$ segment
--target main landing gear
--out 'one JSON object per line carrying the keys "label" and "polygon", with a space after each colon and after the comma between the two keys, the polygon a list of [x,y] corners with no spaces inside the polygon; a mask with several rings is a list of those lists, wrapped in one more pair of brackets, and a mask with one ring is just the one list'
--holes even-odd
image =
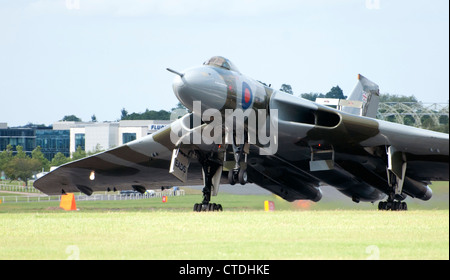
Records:
{"label": "main landing gear", "polygon": [[386,169],[387,175],[387,179],[389,187],[388,197],[387,201],[379,202],[378,209],[381,210],[406,211],[408,208],[406,202],[402,202],[407,196],[403,192],[403,185],[405,180],[407,165],[406,156],[404,153],[397,150],[394,147],[390,146],[387,148],[387,152],[388,164]]}
{"label": "main landing gear", "polygon": [[391,177],[389,181],[390,182],[388,197],[387,201],[383,201],[379,202],[378,206],[378,210],[382,210],[387,211],[391,210],[394,211],[407,211],[408,207],[406,202],[402,202],[407,196],[402,192],[403,182],[399,181],[395,176],[394,174],[390,173],[388,173]]}

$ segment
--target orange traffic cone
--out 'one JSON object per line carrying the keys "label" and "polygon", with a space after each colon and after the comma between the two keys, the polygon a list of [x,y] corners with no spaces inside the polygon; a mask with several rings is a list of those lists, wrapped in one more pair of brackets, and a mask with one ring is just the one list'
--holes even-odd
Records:
{"label": "orange traffic cone", "polygon": [[61,196],[60,208],[61,208],[67,211],[77,210],[76,205],[75,198],[73,193],[69,193]]}

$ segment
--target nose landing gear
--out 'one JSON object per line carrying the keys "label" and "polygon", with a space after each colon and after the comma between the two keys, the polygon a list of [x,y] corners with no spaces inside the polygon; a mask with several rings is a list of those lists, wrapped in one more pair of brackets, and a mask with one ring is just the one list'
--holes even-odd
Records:
{"label": "nose landing gear", "polygon": [[[248,148],[245,144],[241,145],[233,145],[233,150],[235,163],[235,167],[231,170],[229,171],[228,176],[228,180],[230,185],[235,185],[238,181],[241,185],[245,185],[248,181],[248,178],[246,165],[247,159],[247,153],[244,151],[249,149]],[[241,163],[243,158],[244,160],[243,164]]]}
{"label": "nose landing gear", "polygon": [[241,185],[245,185],[248,181],[247,173],[246,168],[242,168],[240,167],[236,169],[234,169],[229,171],[228,176],[228,180],[230,185],[235,185],[238,181]]}

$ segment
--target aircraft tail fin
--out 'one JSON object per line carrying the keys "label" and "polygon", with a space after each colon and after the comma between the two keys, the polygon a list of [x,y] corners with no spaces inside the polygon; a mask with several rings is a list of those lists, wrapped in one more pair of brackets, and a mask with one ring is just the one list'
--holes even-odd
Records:
{"label": "aircraft tail fin", "polygon": [[362,102],[361,108],[349,107],[342,103],[343,107],[342,111],[353,114],[357,115],[368,116],[366,117],[376,118],[377,113],[379,104],[379,97],[380,93],[379,90],[379,86],[360,74],[358,74],[358,82],[355,87],[353,91],[349,96],[346,101],[350,102],[353,101]]}

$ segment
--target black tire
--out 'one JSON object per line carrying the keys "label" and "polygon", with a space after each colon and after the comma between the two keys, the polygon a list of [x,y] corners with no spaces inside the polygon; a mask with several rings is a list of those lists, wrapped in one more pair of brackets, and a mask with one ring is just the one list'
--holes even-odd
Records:
{"label": "black tire", "polygon": [[230,170],[228,174],[228,180],[230,185],[235,185],[236,181],[235,180],[234,171],[232,170]]}
{"label": "black tire", "polygon": [[214,211],[214,204],[210,204],[212,203],[208,204],[208,211],[210,212]]}
{"label": "black tire", "polygon": [[385,206],[385,210],[393,210],[393,202],[386,202]]}
{"label": "black tire", "polygon": [[391,210],[393,211],[397,211],[398,209],[398,202],[394,201],[392,204]]}
{"label": "black tire", "polygon": [[245,169],[241,168],[239,172],[238,177],[239,182],[241,185],[245,185],[248,181],[247,171]]}
{"label": "black tire", "polygon": [[403,211],[407,211],[408,209],[407,203],[406,202],[402,202],[402,209]]}

